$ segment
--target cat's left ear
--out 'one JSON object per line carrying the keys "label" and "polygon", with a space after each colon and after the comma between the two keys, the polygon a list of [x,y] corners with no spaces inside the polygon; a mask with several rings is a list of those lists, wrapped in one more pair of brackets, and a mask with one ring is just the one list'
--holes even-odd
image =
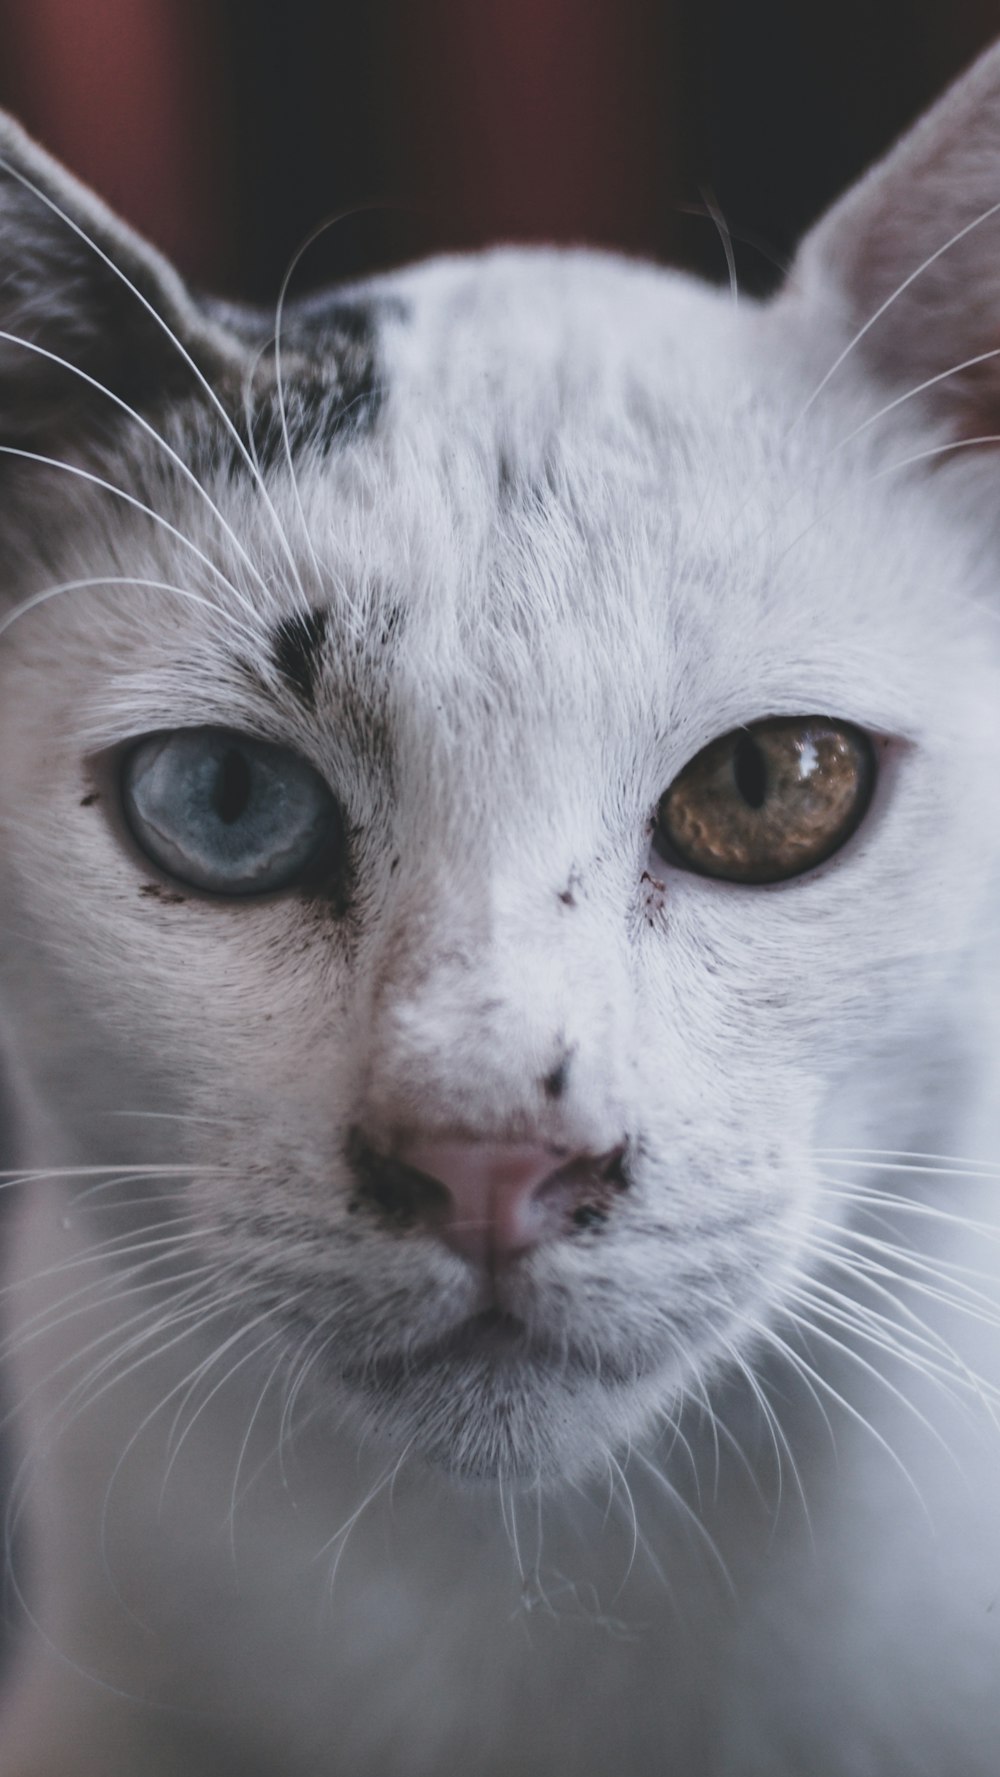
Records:
{"label": "cat's left ear", "polygon": [[244,349],[216,319],[210,306],[195,299],[171,265],[37,145],[13,120],[0,112],[0,435],[38,448],[39,442],[99,425],[114,413],[98,386],[140,410],[181,389],[194,390],[197,381],[185,354],[212,380],[240,363]]}
{"label": "cat's left ear", "polygon": [[875,167],[822,218],[802,244],[779,303],[805,304],[822,316],[827,342],[843,346],[858,335],[853,351],[870,372],[905,391],[939,377],[923,397],[959,438],[1000,432],[1000,43],[985,53]]}

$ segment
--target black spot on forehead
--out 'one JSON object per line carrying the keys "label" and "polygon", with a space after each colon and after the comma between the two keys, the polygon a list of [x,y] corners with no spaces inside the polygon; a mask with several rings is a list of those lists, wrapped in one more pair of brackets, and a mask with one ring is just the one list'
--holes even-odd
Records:
{"label": "black spot on forehead", "polygon": [[[378,347],[381,326],[388,317],[402,318],[406,310],[395,299],[375,296],[346,296],[332,289],[288,305],[281,317],[280,362],[274,336],[276,317],[272,312],[226,309],[218,317],[234,329],[259,356],[259,366],[249,398],[230,399],[231,417],[243,443],[250,449],[262,472],[273,469],[306,446],[323,454],[347,439],[365,436],[377,423],[385,388]],[[227,451],[233,471],[245,468],[240,451],[234,447]]]}
{"label": "black spot on forehead", "polygon": [[315,608],[282,619],[273,629],[271,635],[271,650],[278,672],[308,708],[313,710],[322,649],[328,626],[328,616],[326,610]]}
{"label": "black spot on forehead", "polygon": [[383,394],[378,364],[378,314],[374,304],[340,301],[329,293],[293,308],[283,325],[282,349],[298,360],[292,383],[292,405],[297,411],[298,423],[315,444],[328,448],[347,435],[367,432],[375,423]]}

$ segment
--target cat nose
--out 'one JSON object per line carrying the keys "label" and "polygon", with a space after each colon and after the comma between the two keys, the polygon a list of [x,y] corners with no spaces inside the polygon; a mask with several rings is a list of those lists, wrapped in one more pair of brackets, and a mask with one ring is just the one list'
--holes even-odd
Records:
{"label": "cat nose", "polygon": [[613,1197],[624,1188],[623,1147],[602,1154],[576,1153],[542,1144],[415,1138],[396,1149],[390,1157],[363,1146],[352,1157],[368,1193],[387,1214],[420,1224],[466,1260],[486,1269],[504,1265],[532,1248],[582,1228],[593,1227],[606,1220]]}

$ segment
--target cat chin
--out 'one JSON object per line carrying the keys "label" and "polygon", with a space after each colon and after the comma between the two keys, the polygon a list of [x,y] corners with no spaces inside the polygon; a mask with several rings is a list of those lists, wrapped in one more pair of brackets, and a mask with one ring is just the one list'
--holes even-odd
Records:
{"label": "cat chin", "polygon": [[457,1343],[416,1360],[383,1361],[357,1374],[342,1375],[363,1437],[390,1443],[406,1461],[413,1460],[466,1484],[497,1482],[553,1487],[583,1480],[590,1473],[607,1470],[609,1456],[643,1436],[659,1419],[665,1421],[681,1387],[676,1365],[666,1358],[655,1368],[635,1354],[599,1362],[565,1354],[559,1359],[518,1351],[516,1337],[491,1327],[473,1348],[461,1349]]}

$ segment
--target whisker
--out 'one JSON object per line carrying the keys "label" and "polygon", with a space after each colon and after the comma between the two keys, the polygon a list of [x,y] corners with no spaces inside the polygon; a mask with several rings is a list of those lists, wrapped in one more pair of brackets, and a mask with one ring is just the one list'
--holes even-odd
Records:
{"label": "whisker", "polygon": [[[1000,1179],[1000,1171],[987,1162],[981,1162],[965,1159],[951,1159],[947,1156],[913,1154],[905,1155],[888,1151],[883,1155],[876,1150],[830,1150],[816,1149],[816,1156],[822,1160],[833,1159],[839,1164],[856,1169],[883,1172],[900,1172],[937,1177],[955,1177],[975,1179]],[[855,1153],[871,1154],[871,1158],[850,1158]]]}
{"label": "whisker", "polygon": [[992,348],[956,363],[946,369],[924,379],[882,405],[836,442],[823,457],[819,466],[825,465],[832,457],[884,417],[915,397],[951,378],[1000,356],[1000,348]]}
{"label": "whisker", "polygon": [[4,157],[0,156],[0,167],[25,189],[31,191],[41,203],[83,242],[138,301],[167,339],[190,370],[221,419],[229,437],[253,476],[264,505],[273,522],[275,534],[293,574],[301,596],[305,597],[294,555],[279,519],[265,480],[253,460],[217,393],[193,357],[156,307],[93,238],[38,185]]}
{"label": "whisker", "polygon": [[[116,484],[79,465],[22,447],[0,444],[0,454],[57,469],[111,494],[150,519],[180,543],[217,578],[225,590],[231,593],[238,604],[252,610],[251,606],[220,567],[182,531],[152,507]],[[19,605],[0,622],[0,636],[4,635],[23,610]],[[42,602],[38,595],[33,595],[34,603]],[[31,601],[25,601],[25,608],[32,608]]]}
{"label": "whisker", "polygon": [[134,421],[161,449],[205,503],[266,595],[269,590],[263,575],[244,544],[195,472],[151,422],[105,384],[78,365],[41,345],[0,329],[0,339],[39,356],[66,370],[99,392]]}
{"label": "whisker", "polygon": [[[113,1279],[98,1279],[78,1289],[47,1310],[41,1311],[17,1327],[0,1348],[5,1356],[43,1339],[71,1321],[138,1295],[147,1305],[129,1320],[103,1332],[83,1348],[76,1350],[45,1378],[44,1387],[55,1376],[79,1363],[80,1359],[145,1318],[151,1307],[159,1308],[160,1304],[149,1304],[152,1291],[172,1288],[175,1282],[215,1274],[215,1268],[208,1263],[162,1280],[148,1278],[143,1274],[153,1266],[163,1265],[163,1254],[158,1254],[151,1260],[141,1261]],[[22,1406],[44,1386],[40,1382],[26,1394],[22,1393],[18,1405]],[[71,1301],[77,1305],[68,1312],[63,1312]],[[47,1313],[55,1318],[43,1319]]]}
{"label": "whisker", "polygon": [[219,1168],[206,1168],[171,1164],[146,1166],[133,1164],[116,1166],[89,1164],[72,1167],[43,1167],[7,1170],[0,1172],[0,1180],[6,1180],[9,1186],[41,1180],[55,1180],[97,1175],[103,1178],[113,1175],[119,1177],[124,1175],[131,1179],[141,1176],[159,1176],[168,1175],[187,1176],[203,1170],[214,1171]]}
{"label": "whisker", "polygon": [[[1000,434],[984,434],[974,437],[949,440],[888,464],[868,475],[863,485],[869,486],[895,473],[933,459],[967,449],[1000,443]],[[775,562],[782,560],[817,526],[836,513],[846,500],[854,497],[856,490],[853,486],[844,491],[822,511],[814,516],[781,551]],[[1000,615],[984,604],[977,602],[973,605],[977,612],[999,622]]]}
{"label": "whisker", "polygon": [[737,1348],[727,1341],[724,1347],[732,1364],[745,1381],[760,1409],[770,1438],[775,1457],[777,1481],[777,1494],[775,1502],[775,1520],[780,1513],[784,1489],[784,1466],[787,1461],[802,1506],[808,1531],[812,1539],[812,1525],[801,1474],[790,1442],[771,1403],[768,1399],[762,1384],[747,1361]]}
{"label": "whisker", "polygon": [[306,252],[339,218],[328,218],[311,231],[292,256],[281,282],[275,309],[275,369],[277,398],[283,450],[302,533],[310,556],[314,572],[321,581],[324,577],[324,569],[317,556],[311,532],[307,523],[294,463],[289,430],[283,369],[281,336],[285,305],[293,276]]}
{"label": "whisker", "polygon": [[931,253],[905,277],[898,284],[858,329],[836,357],[793,420],[789,430],[789,434],[799,425],[844,362],[849,358],[880,319],[927,270],[969,235],[1000,212],[1000,200],[987,208],[954,233],[940,246]]}
{"label": "whisker", "polygon": [[685,1522],[712,1559],[731,1597],[736,1600],[737,1592],[733,1578],[717,1544],[700,1515],[691,1506],[680,1491],[642,1449],[633,1450],[633,1457],[647,1472],[667,1497],[671,1505],[679,1511]]}
{"label": "whisker", "polygon": [[735,256],[732,233],[714,196],[707,187],[702,186],[700,192],[705,211],[716,229],[725,257],[731,298],[734,308],[739,304],[739,292]]}
{"label": "whisker", "polygon": [[[930,1519],[926,1504],[911,1474],[883,1434],[799,1351],[794,1350],[773,1327],[762,1326],[758,1328],[759,1336],[774,1347],[803,1379],[807,1379],[880,1447],[906,1482],[925,1515]],[[849,1358],[854,1355],[830,1334],[825,1334],[810,1321],[783,1308],[781,1313],[798,1333],[813,1334]],[[832,1427],[829,1419],[824,1411],[823,1416],[832,1437]],[[872,1371],[878,1380],[878,1371]]]}
{"label": "whisker", "polygon": [[[947,1442],[938,1430],[905,1393],[888,1379],[878,1367],[853,1348],[817,1323],[817,1317],[847,1330],[858,1331],[854,1326],[845,1326],[843,1318],[805,1291],[790,1291],[790,1295],[806,1310],[806,1319],[798,1315],[783,1301],[781,1311],[785,1317],[858,1367],[887,1392],[916,1419],[940,1447],[951,1455]],[[894,1458],[913,1485],[911,1478],[888,1443],[861,1414],[856,1415]]]}
{"label": "whisker", "polygon": [[[167,1462],[160,1491],[160,1506],[162,1510],[169,1480],[183,1447],[203,1413],[230,1379],[251,1360],[281,1337],[280,1331],[274,1331],[272,1314],[267,1308],[236,1329],[219,1347],[203,1360],[165,1396],[153,1413],[143,1420],[136,1435],[140,1435],[150,1421],[178,1392],[183,1391],[167,1437]],[[250,1333],[263,1324],[270,1324],[272,1329],[265,1340],[240,1357],[212,1387],[197,1405],[181,1429],[184,1413],[192,1396],[217,1364]]]}
{"label": "whisker", "polygon": [[[241,1474],[254,1431],[275,1378],[288,1366],[289,1352],[281,1329],[272,1336],[271,1343],[279,1346],[278,1357],[263,1382],[247,1424],[237,1457],[230,1494],[228,1521],[231,1557],[235,1570],[237,1563],[236,1532],[236,1519],[240,1496],[239,1486]],[[252,1486],[256,1476],[252,1476],[247,1488]],[[265,1346],[256,1349],[264,1350]]]}
{"label": "whisker", "polygon": [[221,618],[228,629],[255,645],[260,635],[221,607],[193,590],[173,583],[135,576],[117,576],[103,575],[74,579],[46,587],[18,602],[0,623],[0,638],[18,621],[35,609],[54,599],[74,591],[100,587],[127,586],[165,592],[206,609],[216,618]]}
{"label": "whisker", "polygon": [[[949,1342],[927,1324],[886,1282],[887,1277],[901,1288],[913,1287],[923,1294],[921,1285],[883,1265],[877,1265],[862,1256],[843,1251],[831,1243],[820,1242],[826,1263],[847,1276],[853,1284],[871,1292],[890,1305],[893,1314],[886,1315],[837,1291],[831,1292],[850,1313],[860,1312],[866,1320],[886,1329],[893,1338],[900,1337],[947,1360],[941,1365],[936,1357],[930,1360],[937,1374],[952,1381],[959,1377],[977,1397],[995,1423],[1000,1393],[976,1374]],[[908,1351],[897,1347],[895,1355],[915,1364],[926,1375],[926,1359],[918,1360]],[[969,1312],[965,1304],[954,1304],[932,1292],[934,1296],[963,1312]],[[830,1288],[813,1278],[813,1287]],[[908,1324],[902,1328],[897,1320],[901,1314]],[[991,1323],[1000,1328],[1000,1317]]]}
{"label": "whisker", "polygon": [[947,1210],[924,1201],[906,1198],[894,1193],[872,1191],[868,1193],[851,1189],[821,1175],[820,1179],[825,1195],[854,1205],[910,1215],[914,1218],[933,1221],[944,1227],[953,1227],[961,1231],[979,1234],[995,1239],[1000,1238],[1000,1231],[995,1224],[970,1217],[953,1210]]}

